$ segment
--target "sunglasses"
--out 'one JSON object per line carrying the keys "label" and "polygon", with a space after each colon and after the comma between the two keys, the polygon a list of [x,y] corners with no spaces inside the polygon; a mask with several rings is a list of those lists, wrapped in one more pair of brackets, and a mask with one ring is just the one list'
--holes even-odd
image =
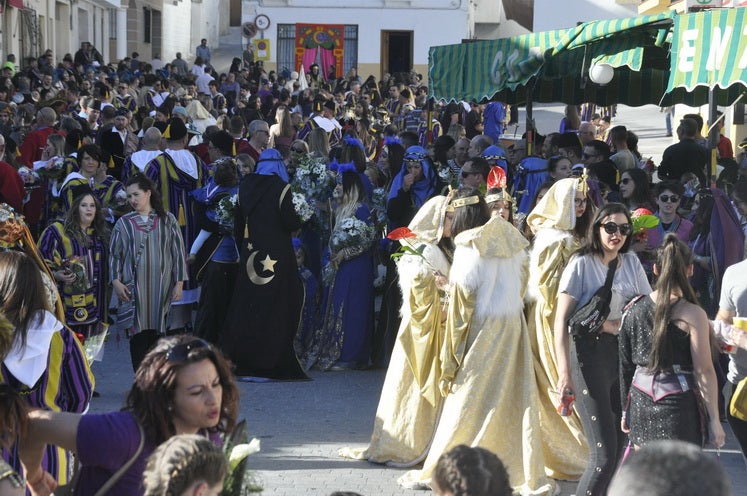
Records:
{"label": "sunglasses", "polygon": [[671,202],[671,203],[675,203],[679,202],[680,198],[679,196],[675,195],[661,195],[660,197],[659,195],[659,200],[664,203]]}
{"label": "sunglasses", "polygon": [[604,228],[605,232],[609,234],[613,234],[619,231],[622,236],[627,236],[631,233],[632,229],[631,225],[628,223],[621,224],[617,224],[613,222],[609,222],[599,225]]}
{"label": "sunglasses", "polygon": [[622,184],[626,185],[632,181],[632,179],[630,178],[623,178],[622,180],[621,178],[620,184]]}
{"label": "sunglasses", "polygon": [[574,198],[574,205],[577,207],[584,205],[586,200],[583,198]]}
{"label": "sunglasses", "polygon": [[166,356],[167,360],[171,362],[182,362],[187,360],[191,351],[202,348],[210,348],[210,344],[202,339],[196,338],[194,340],[176,345],[169,349]]}

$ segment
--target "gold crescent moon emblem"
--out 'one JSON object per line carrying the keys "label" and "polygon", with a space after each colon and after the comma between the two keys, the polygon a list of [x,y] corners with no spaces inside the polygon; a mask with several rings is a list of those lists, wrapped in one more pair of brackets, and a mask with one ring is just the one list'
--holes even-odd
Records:
{"label": "gold crescent moon emblem", "polygon": [[269,277],[262,277],[258,275],[255,268],[254,263],[255,258],[259,251],[255,251],[250,254],[246,264],[246,268],[247,274],[251,282],[256,285],[263,285],[267,284],[273,280],[275,276],[274,271],[274,267],[270,266],[272,268],[267,268],[266,262],[269,258],[269,254],[263,262],[264,270],[273,272],[273,275]]}

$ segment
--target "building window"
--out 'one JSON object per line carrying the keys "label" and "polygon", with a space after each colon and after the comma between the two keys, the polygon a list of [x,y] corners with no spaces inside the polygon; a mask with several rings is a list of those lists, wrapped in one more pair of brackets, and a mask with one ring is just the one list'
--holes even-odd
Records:
{"label": "building window", "polygon": [[143,37],[144,35],[143,41],[146,43],[151,43],[151,34],[152,12],[150,8],[144,6],[143,10],[144,18],[143,23],[144,21]]}
{"label": "building window", "polygon": [[357,58],[358,50],[358,25],[345,25],[344,36],[343,75],[343,76],[353,67],[357,68],[358,62]]}
{"label": "building window", "polygon": [[[295,64],[295,36],[296,28],[295,24],[277,24],[277,55],[278,73],[281,74],[285,71],[289,72],[300,69]],[[343,76],[351,67],[357,67],[358,62],[357,58],[358,52],[358,25],[345,25],[344,32]]]}

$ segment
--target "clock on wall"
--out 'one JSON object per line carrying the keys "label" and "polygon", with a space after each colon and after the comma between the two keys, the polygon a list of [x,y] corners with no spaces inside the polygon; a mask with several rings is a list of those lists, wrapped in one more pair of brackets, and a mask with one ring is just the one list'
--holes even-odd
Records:
{"label": "clock on wall", "polygon": [[269,28],[270,24],[270,20],[268,16],[263,14],[261,14],[255,17],[254,23],[257,28],[257,29],[262,30]]}

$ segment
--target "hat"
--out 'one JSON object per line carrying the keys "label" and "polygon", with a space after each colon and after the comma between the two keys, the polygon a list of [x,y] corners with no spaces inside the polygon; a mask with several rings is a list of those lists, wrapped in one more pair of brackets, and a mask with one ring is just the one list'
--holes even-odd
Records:
{"label": "hat", "polygon": [[336,108],[334,101],[330,100],[328,100],[324,102],[323,107],[329,110],[330,110],[334,111]]}
{"label": "hat", "polygon": [[182,119],[177,117],[169,120],[167,126],[163,132],[163,137],[168,140],[179,140],[183,138],[187,135],[188,131],[185,124]]}
{"label": "hat", "polygon": [[121,116],[128,117],[128,111],[126,108],[122,107],[122,108],[117,109],[116,114],[117,116]]}
{"label": "hat", "polygon": [[177,114],[186,116],[188,115],[185,107],[181,106],[175,106],[172,111],[172,115],[176,115]]}
{"label": "hat", "polygon": [[505,151],[501,147],[494,145],[490,145],[482,152],[481,157],[485,158],[489,160],[491,159],[496,160],[505,160]]}
{"label": "hat", "polygon": [[92,100],[88,107],[89,108],[100,111],[101,109],[101,101],[97,99],[93,99],[95,100]]}

